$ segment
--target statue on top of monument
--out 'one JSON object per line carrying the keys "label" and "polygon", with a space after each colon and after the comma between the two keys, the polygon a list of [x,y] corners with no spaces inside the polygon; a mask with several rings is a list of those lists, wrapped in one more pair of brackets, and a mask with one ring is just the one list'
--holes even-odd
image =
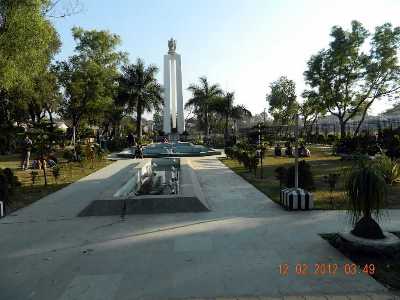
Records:
{"label": "statue on top of monument", "polygon": [[169,51],[167,52],[170,54],[174,54],[176,49],[176,39],[175,41],[172,37],[168,42]]}

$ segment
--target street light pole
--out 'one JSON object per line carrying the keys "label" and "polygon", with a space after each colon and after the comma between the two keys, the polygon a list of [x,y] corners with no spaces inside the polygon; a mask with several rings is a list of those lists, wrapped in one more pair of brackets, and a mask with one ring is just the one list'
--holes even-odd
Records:
{"label": "street light pole", "polygon": [[295,121],[295,188],[297,189],[299,188],[298,181],[299,174],[298,163],[298,154],[299,156],[298,149],[298,139],[299,121],[299,116],[296,112]]}
{"label": "street light pole", "polygon": [[258,140],[259,148],[259,152],[258,152],[260,156],[260,169],[261,167],[260,174],[260,178],[263,179],[263,154],[261,136],[261,124],[258,124]]}
{"label": "street light pole", "polygon": [[264,108],[263,116],[264,126],[266,122],[266,108]]}

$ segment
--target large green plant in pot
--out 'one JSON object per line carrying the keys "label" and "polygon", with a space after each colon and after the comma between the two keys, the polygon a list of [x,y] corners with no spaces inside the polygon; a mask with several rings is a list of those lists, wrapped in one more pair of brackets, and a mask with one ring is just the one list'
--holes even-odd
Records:
{"label": "large green plant in pot", "polygon": [[359,237],[371,239],[383,239],[385,237],[379,225],[372,216],[372,213],[378,221],[382,214],[382,210],[384,207],[387,195],[387,186],[384,178],[380,171],[372,164],[365,160],[360,160],[357,165],[352,168],[346,180],[345,184],[346,194],[349,206],[348,208],[354,227],[351,233]]}

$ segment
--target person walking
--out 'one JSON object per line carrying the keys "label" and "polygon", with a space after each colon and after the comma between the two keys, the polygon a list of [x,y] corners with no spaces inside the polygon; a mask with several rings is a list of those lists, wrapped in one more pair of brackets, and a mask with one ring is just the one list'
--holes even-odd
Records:
{"label": "person walking", "polygon": [[142,159],[143,159],[143,155],[144,155],[143,151],[143,147],[140,143],[139,148],[139,158]]}
{"label": "person walking", "polygon": [[33,144],[32,140],[30,139],[28,135],[26,135],[24,140],[23,143],[23,158],[22,169],[25,170],[29,168],[29,164],[30,156],[32,148],[32,144]]}

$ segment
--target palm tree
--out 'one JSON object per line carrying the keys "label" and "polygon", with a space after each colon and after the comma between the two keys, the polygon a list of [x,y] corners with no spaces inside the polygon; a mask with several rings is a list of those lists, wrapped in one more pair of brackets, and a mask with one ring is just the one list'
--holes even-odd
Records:
{"label": "palm tree", "polygon": [[225,140],[226,142],[230,134],[228,129],[229,125],[229,120],[232,119],[238,120],[246,116],[251,116],[251,113],[245,106],[241,105],[233,106],[234,96],[234,92],[227,92],[224,96],[219,98],[214,104],[214,108],[219,114],[223,116],[224,120],[224,134]]}
{"label": "palm tree", "polygon": [[206,77],[200,77],[200,85],[191,84],[188,89],[192,94],[192,98],[186,103],[185,108],[194,107],[194,112],[204,123],[205,134],[208,139],[210,130],[209,119],[210,109],[214,101],[223,95],[223,91],[221,89],[218,84],[210,85]]}
{"label": "palm tree", "polygon": [[149,112],[160,107],[163,102],[162,92],[163,90],[155,77],[158,72],[159,68],[151,64],[147,67],[142,59],[138,58],[135,64],[126,65],[122,67],[122,75],[119,82],[119,100],[124,105],[127,112],[131,113],[135,111],[137,116],[136,120],[137,136],[140,142],[142,136],[142,128],[141,123],[142,115],[145,111]]}

